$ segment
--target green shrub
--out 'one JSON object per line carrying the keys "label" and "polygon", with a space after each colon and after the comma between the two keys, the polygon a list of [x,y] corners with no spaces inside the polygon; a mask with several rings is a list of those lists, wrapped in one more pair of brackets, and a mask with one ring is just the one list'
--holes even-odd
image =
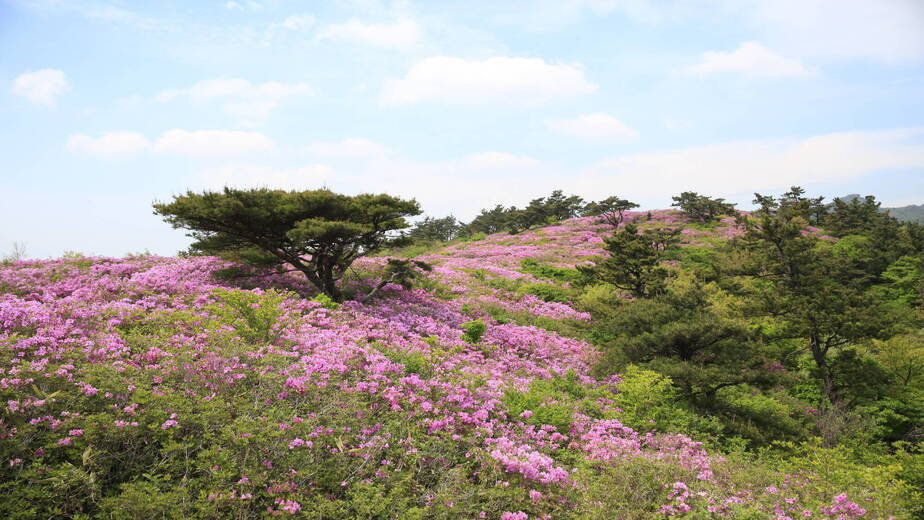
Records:
{"label": "green shrub", "polygon": [[528,284],[523,289],[524,292],[538,297],[544,301],[549,302],[558,302],[563,303],[569,301],[569,295],[567,290],[559,286],[543,284]]}
{"label": "green shrub", "polygon": [[220,303],[206,307],[211,313],[224,322],[232,324],[242,339],[251,343],[268,343],[277,338],[279,332],[274,329],[284,312],[279,305],[292,295],[283,291],[270,290],[263,292],[228,289],[214,289],[212,293]]}
{"label": "green shrub", "polygon": [[559,432],[567,433],[575,412],[579,412],[597,417],[601,416],[601,407],[592,398],[609,396],[605,391],[590,388],[578,381],[576,374],[571,372],[564,377],[557,377],[546,380],[535,380],[526,391],[511,390],[505,393],[503,400],[511,417],[519,417],[525,410],[533,413],[523,421],[528,424],[555,426]]}
{"label": "green shrub", "polygon": [[464,332],[463,339],[467,342],[474,345],[479,342],[486,331],[487,327],[483,320],[477,319],[462,324],[461,326]]}
{"label": "green shrub", "polygon": [[628,365],[620,375],[622,380],[618,385],[619,391],[613,399],[622,412],[619,417],[620,421],[636,430],[645,431],[656,429],[660,431],[681,432],[698,439],[714,437],[721,431],[721,425],[713,419],[700,416],[682,406],[679,402],[678,392],[669,377],[634,365]]}
{"label": "green shrub", "polygon": [[319,293],[310,300],[321,304],[322,309],[323,308],[331,310],[335,310],[339,308],[340,304],[336,302],[327,295],[323,293]]}
{"label": "green shrub", "polygon": [[521,260],[521,267],[520,271],[537,277],[559,282],[576,282],[582,279],[582,275],[577,269],[542,265],[534,258],[525,258]]}
{"label": "green shrub", "polygon": [[477,232],[468,236],[464,236],[460,238],[461,241],[466,242],[479,241],[485,239],[487,236],[487,234],[483,232]]}

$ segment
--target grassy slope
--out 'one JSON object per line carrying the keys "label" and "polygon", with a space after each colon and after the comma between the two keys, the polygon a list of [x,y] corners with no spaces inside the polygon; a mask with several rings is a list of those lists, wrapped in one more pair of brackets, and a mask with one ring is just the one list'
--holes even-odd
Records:
{"label": "grassy slope", "polygon": [[[865,471],[835,451],[807,451],[803,460],[755,464],[742,456],[717,457],[686,436],[656,431],[674,411],[667,382],[643,370],[602,382],[589,376],[596,349],[576,339],[590,317],[568,304],[577,293],[568,285],[575,265],[598,255],[606,227],[577,218],[557,226],[452,245],[419,257],[437,266],[422,291],[391,289],[369,304],[323,305],[268,286],[310,291],[297,279],[270,275],[220,282],[210,274],[226,264],[214,258],[79,259],[21,263],[0,268],[0,397],[7,405],[0,416],[0,488],[9,499],[0,504],[0,516],[12,518],[256,518],[280,515],[313,518],[639,518],[693,515],[769,518],[775,509],[793,515],[809,510],[817,519],[857,513],[858,502],[874,517],[902,516],[905,491],[886,471]],[[735,234],[728,223],[684,232],[687,244],[705,246]],[[357,286],[383,262],[369,257],[358,264],[351,284]],[[660,211],[645,226],[670,225],[676,215]],[[468,324],[475,318],[485,324],[483,332]]]}

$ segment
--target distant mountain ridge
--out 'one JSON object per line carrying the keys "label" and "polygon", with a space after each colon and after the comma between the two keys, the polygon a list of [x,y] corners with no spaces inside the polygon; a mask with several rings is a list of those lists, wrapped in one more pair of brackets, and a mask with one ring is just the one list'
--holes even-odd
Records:
{"label": "distant mountain ridge", "polygon": [[[924,224],[924,204],[919,205],[910,205],[899,207],[882,207],[881,210],[887,212],[892,216],[901,221],[914,222]],[[848,202],[854,199],[861,198],[861,195],[857,194],[850,194],[839,198]]]}

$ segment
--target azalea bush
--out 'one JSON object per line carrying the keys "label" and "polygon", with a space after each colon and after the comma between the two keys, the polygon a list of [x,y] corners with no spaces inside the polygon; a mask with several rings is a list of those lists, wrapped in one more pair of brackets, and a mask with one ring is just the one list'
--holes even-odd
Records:
{"label": "azalea bush", "polygon": [[[78,258],[12,262],[0,267],[0,510],[0,518],[138,519],[143,518],[480,518],[503,519],[582,518],[909,518],[915,508],[914,476],[921,459],[913,447],[869,463],[814,445],[784,444],[760,453],[716,449],[717,423],[685,407],[672,379],[649,369],[631,366],[618,374],[597,374],[601,350],[581,337],[592,316],[571,304],[574,289],[564,274],[600,252],[608,226],[589,216],[514,235],[497,234],[480,241],[457,243],[418,259],[434,266],[419,289],[389,283],[365,303],[319,296],[302,276],[242,267],[215,257]],[[570,297],[551,302],[518,289],[535,283],[553,287]],[[357,272],[380,272],[388,260],[370,257],[356,261]],[[348,283],[377,283],[359,276]],[[214,276],[232,267],[235,276]]]}

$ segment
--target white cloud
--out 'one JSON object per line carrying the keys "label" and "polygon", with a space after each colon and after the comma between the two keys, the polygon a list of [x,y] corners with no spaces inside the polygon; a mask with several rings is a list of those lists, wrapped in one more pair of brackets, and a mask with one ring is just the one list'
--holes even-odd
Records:
{"label": "white cloud", "polygon": [[[443,161],[416,161],[402,156],[390,156],[358,165],[352,170],[338,171],[338,175],[330,180],[331,189],[347,193],[368,192],[376,193],[383,192],[403,197],[417,199],[428,215],[445,215],[452,214],[465,219],[473,217],[482,208],[499,204],[526,204],[533,198],[546,195],[557,186],[541,163],[532,159],[494,152],[483,154],[476,154]],[[497,168],[505,168],[502,172]]]}
{"label": "white cloud", "polygon": [[857,58],[891,62],[924,60],[924,4],[919,0],[752,0],[736,4],[744,16],[750,18],[756,28],[800,55],[836,58]]}
{"label": "white cloud", "polygon": [[204,130],[192,131],[180,129],[172,129],[163,133],[153,142],[140,133],[128,131],[107,132],[96,138],[83,134],[75,134],[68,137],[65,147],[69,152],[105,159],[123,159],[136,156],[149,150],[155,153],[189,156],[216,156],[243,155],[271,150],[274,143],[262,133],[224,130]]}
{"label": "white cloud", "polygon": [[335,142],[316,142],[309,145],[307,150],[312,154],[324,157],[341,158],[362,158],[380,156],[386,155],[392,152],[390,148],[380,143],[361,138],[348,138],[341,141]]}
{"label": "white cloud", "polygon": [[272,111],[285,101],[293,98],[311,96],[314,91],[310,85],[303,83],[292,83],[270,82],[259,84],[254,84],[246,80],[237,78],[217,78],[200,81],[187,88],[162,90],[154,99],[165,103],[182,97],[198,102],[207,102],[213,100],[219,100],[223,102],[222,108],[229,114],[238,118],[245,123],[258,123],[267,118]]}
{"label": "white cloud", "polygon": [[271,24],[270,28],[275,29],[298,30],[313,25],[315,21],[315,16],[308,14],[299,14],[295,15],[291,15],[285,18],[282,22]]}
{"label": "white cloud", "polygon": [[415,21],[405,18],[391,24],[384,24],[366,23],[354,18],[342,24],[332,24],[319,33],[318,38],[324,40],[344,41],[354,43],[387,48],[405,48],[415,45],[422,39],[423,31]]}
{"label": "white cloud", "polygon": [[267,187],[275,189],[298,190],[316,189],[321,187],[323,183],[333,175],[333,168],[319,163],[305,166],[292,168],[274,168],[265,166],[247,165],[234,165],[208,169],[198,173],[198,180],[205,188],[217,188],[225,186],[231,186],[240,188]]}
{"label": "white cloud", "polygon": [[661,195],[667,187],[674,192],[686,190],[702,191],[718,195],[780,189],[795,185],[853,180],[878,171],[903,168],[924,168],[924,147],[920,143],[924,128],[857,132],[841,132],[800,139],[780,139],[746,140],[656,152],[621,156],[602,161],[580,177],[580,185],[587,191],[595,189],[605,191],[619,189],[622,193]]}
{"label": "white cloud", "polygon": [[462,219],[472,218],[480,209],[499,203],[522,205],[555,189],[577,194],[589,200],[598,200],[614,193],[635,200],[661,204],[671,194],[692,190],[736,200],[750,200],[754,191],[771,193],[783,191],[793,185],[811,186],[829,183],[847,182],[893,169],[924,168],[924,128],[858,132],[843,132],[796,139],[772,139],[748,140],[614,157],[585,168],[558,165],[503,152],[484,152],[442,161],[419,161],[393,154],[338,171],[325,179],[332,189],[343,192],[384,192],[417,199],[429,215],[453,214]]}
{"label": "white cloud", "polygon": [[527,156],[521,156],[502,152],[490,151],[468,155],[464,159],[464,165],[477,169],[517,169],[537,167],[542,163],[538,160]]}
{"label": "white cloud", "polygon": [[727,52],[719,51],[708,51],[704,53],[700,62],[687,66],[682,70],[687,74],[703,76],[719,73],[739,73],[755,77],[788,77],[805,75],[809,73],[799,61],[786,58],[755,41],[742,42],[736,50]]}
{"label": "white cloud", "polygon": [[233,10],[243,10],[247,9],[257,11],[263,9],[263,5],[259,2],[252,0],[244,2],[239,2],[232,0],[228,0],[224,5],[225,8]]}
{"label": "white cloud", "polygon": [[784,191],[791,186],[845,182],[874,175],[887,170],[913,168],[924,169],[924,128],[859,132],[842,132],[797,139],[771,139],[729,142],[720,144],[614,157],[587,168],[568,169],[540,162],[518,169],[512,168],[498,176],[495,170],[474,168],[470,156],[454,160],[427,163],[400,159],[383,161],[368,165],[366,170],[352,177],[352,183],[365,191],[381,191],[418,199],[428,214],[441,215],[453,213],[461,219],[471,218],[481,209],[497,203],[523,205],[533,198],[546,195],[555,189],[577,194],[588,200],[598,200],[614,193],[639,201],[661,201],[686,189],[739,200],[750,200],[754,192],[772,193]]}
{"label": "white cloud", "polygon": [[154,150],[158,152],[189,156],[208,156],[242,154],[267,151],[273,148],[273,142],[262,133],[256,132],[217,130],[207,130],[191,131],[180,129],[172,129],[163,133],[154,144]]}
{"label": "white cloud", "polygon": [[66,148],[70,153],[82,154],[104,159],[120,159],[134,156],[150,147],[151,143],[146,137],[136,132],[124,131],[107,132],[96,138],[81,134],[75,134],[68,137]]}
{"label": "white cloud", "polygon": [[598,87],[585,78],[583,70],[577,66],[547,63],[541,59],[525,58],[494,57],[481,61],[471,61],[454,57],[438,56],[425,59],[412,66],[404,78],[386,80],[380,99],[385,104],[396,105],[430,101],[466,105],[503,102],[518,104],[534,104],[557,98],[567,98],[596,91]]}
{"label": "white cloud", "polygon": [[576,118],[551,120],[546,122],[546,126],[556,132],[577,137],[584,139],[601,141],[624,142],[636,139],[640,133],[619,120],[605,113],[584,114]]}
{"label": "white cloud", "polygon": [[48,107],[56,107],[57,97],[70,90],[70,86],[63,71],[52,69],[42,69],[37,71],[24,73],[14,78],[12,89],[13,94],[26,97],[30,102]]}
{"label": "white cloud", "polygon": [[687,16],[698,7],[701,12],[704,6],[715,10],[715,5],[701,6],[690,0],[508,0],[504,2],[495,2],[491,5],[493,21],[528,29],[543,31],[558,29],[566,25],[580,22],[589,17],[615,15],[621,16],[633,22],[647,24],[656,24]]}

